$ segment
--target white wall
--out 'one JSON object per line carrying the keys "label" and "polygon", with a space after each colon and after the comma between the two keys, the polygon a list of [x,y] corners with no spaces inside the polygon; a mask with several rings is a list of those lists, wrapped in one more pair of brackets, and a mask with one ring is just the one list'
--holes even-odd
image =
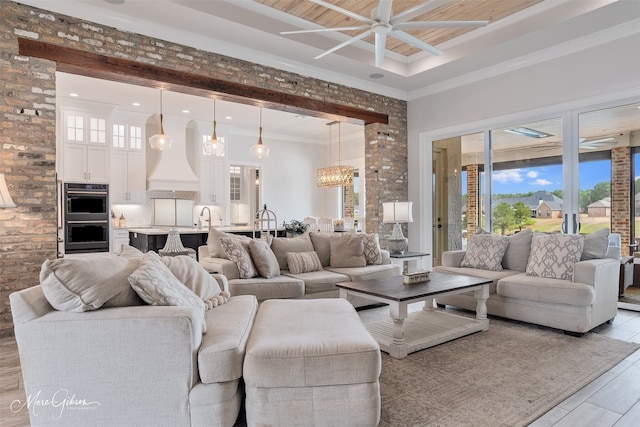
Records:
{"label": "white wall", "polygon": [[418,220],[409,225],[410,250],[431,251],[431,146],[430,141],[478,131],[500,125],[516,124],[528,119],[552,117],[563,112],[618,100],[640,100],[640,34],[636,33],[623,38],[550,60],[408,101],[408,127],[409,197],[418,207]]}

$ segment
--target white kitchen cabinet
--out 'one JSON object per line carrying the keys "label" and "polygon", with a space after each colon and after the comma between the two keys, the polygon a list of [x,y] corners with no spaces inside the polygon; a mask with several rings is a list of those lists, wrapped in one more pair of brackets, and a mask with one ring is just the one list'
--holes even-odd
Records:
{"label": "white kitchen cabinet", "polygon": [[135,203],[144,203],[146,198],[146,163],[144,153],[140,150],[136,151],[132,151],[113,149],[111,156],[111,170],[110,193],[112,204]]}
{"label": "white kitchen cabinet", "polygon": [[225,205],[228,203],[228,164],[225,158],[211,157],[202,156],[201,160],[200,169],[200,205],[206,205],[210,204]]}
{"label": "white kitchen cabinet", "polygon": [[108,183],[109,179],[108,172],[108,151],[107,147],[101,146],[95,146],[79,143],[65,143],[63,157],[63,179],[67,182],[79,182]]}
{"label": "white kitchen cabinet", "polygon": [[129,245],[129,234],[128,229],[122,228],[111,228],[110,251],[111,253],[115,254],[119,253],[122,244]]}

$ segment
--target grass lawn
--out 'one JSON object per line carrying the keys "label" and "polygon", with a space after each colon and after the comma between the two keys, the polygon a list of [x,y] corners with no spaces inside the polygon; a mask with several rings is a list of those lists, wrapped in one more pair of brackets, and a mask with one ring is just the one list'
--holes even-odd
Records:
{"label": "grass lawn", "polygon": [[[582,234],[590,234],[600,229],[606,228],[610,228],[610,217],[588,217],[584,214],[580,216],[580,225],[581,223],[580,232]],[[544,232],[560,232],[561,230],[562,218],[540,218],[533,220],[536,222],[530,227],[533,231]],[[505,234],[512,234],[513,230]]]}

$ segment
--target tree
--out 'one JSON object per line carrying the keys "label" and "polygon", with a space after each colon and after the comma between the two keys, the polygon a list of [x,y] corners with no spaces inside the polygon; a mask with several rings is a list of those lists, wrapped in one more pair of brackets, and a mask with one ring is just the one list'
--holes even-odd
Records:
{"label": "tree", "polygon": [[514,211],[506,202],[502,202],[497,204],[493,212],[493,226],[495,232],[498,228],[503,236],[506,230],[511,228],[515,223]]}
{"label": "tree", "polygon": [[601,200],[606,197],[609,197],[611,193],[610,188],[610,182],[602,182],[595,185],[592,191],[592,198],[591,203]]}
{"label": "tree", "polygon": [[563,198],[563,190],[558,189],[551,192],[551,193],[557,197],[561,199]]}
{"label": "tree", "polygon": [[590,204],[591,204],[592,194],[593,190],[579,190],[579,203],[580,207],[583,212],[586,211],[586,207]]}
{"label": "tree", "polygon": [[531,209],[527,206],[521,201],[519,201],[514,204],[512,208],[514,212],[514,223],[519,229],[521,231],[523,227],[528,225],[532,225],[534,222],[532,218],[532,214]]}

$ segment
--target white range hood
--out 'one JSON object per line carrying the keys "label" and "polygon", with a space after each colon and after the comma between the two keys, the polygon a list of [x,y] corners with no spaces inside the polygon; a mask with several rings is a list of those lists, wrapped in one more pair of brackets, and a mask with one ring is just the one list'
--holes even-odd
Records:
{"label": "white range hood", "polygon": [[[199,191],[199,179],[194,172],[190,164],[187,152],[187,121],[181,121],[177,119],[169,119],[165,116],[163,121],[164,133],[172,137],[172,147],[161,151],[151,149],[147,147],[148,154],[147,158],[148,166],[147,191]],[[150,136],[158,132],[158,125],[147,126],[147,134]]]}

